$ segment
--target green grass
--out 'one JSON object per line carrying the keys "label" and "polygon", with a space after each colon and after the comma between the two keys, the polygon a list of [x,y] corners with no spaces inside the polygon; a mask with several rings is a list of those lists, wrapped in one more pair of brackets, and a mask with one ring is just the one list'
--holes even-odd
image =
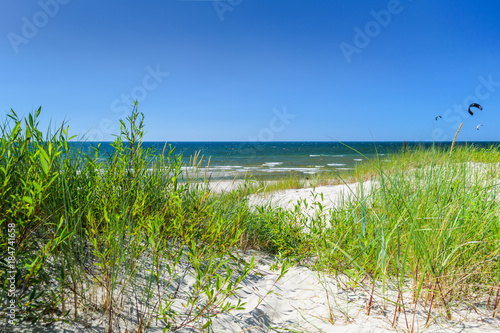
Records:
{"label": "green grass", "polygon": [[[121,126],[121,133],[113,143],[114,153],[104,162],[98,161],[98,151],[86,155],[69,143],[68,129],[64,127],[44,136],[37,128],[38,111],[24,120],[12,112],[2,127],[0,179],[0,213],[1,231],[0,246],[3,254],[11,248],[16,257],[15,269],[10,268],[5,256],[1,260],[2,301],[16,301],[16,321],[49,322],[64,320],[90,324],[90,315],[94,310],[102,314],[107,332],[118,330],[120,313],[130,308],[137,312],[135,330],[140,331],[149,326],[154,318],[155,323],[174,330],[183,327],[202,327],[210,324],[212,316],[243,307],[241,303],[228,302],[254,264],[241,261],[233,252],[240,240],[242,231],[237,219],[247,211],[247,206],[233,206],[209,197],[207,192],[179,181],[181,166],[180,158],[172,156],[173,150],[167,147],[162,154],[154,155],[141,147],[143,129],[142,116],[136,111]],[[15,297],[9,293],[8,271],[15,271]],[[189,277],[193,279],[192,286],[188,291],[179,291],[179,286]],[[8,239],[10,229],[15,228],[15,238]]]}
{"label": "green grass", "polygon": [[[1,253],[15,253],[15,297],[11,297],[7,278],[12,270],[6,254],[1,260],[2,303],[15,298],[17,321],[52,322],[61,320],[91,324],[91,313],[100,313],[107,331],[124,330],[144,331],[153,326],[162,326],[172,331],[184,327],[206,329],[215,315],[243,308],[244,304],[231,298],[255,265],[236,256],[240,250],[259,250],[309,266],[333,277],[347,277],[346,288],[353,288],[363,281],[397,293],[387,302],[402,303],[401,311],[411,314],[413,310],[402,301],[402,296],[411,291],[413,304],[440,311],[448,318],[452,318],[454,309],[463,306],[480,308],[495,316],[500,306],[500,232],[498,194],[499,148],[478,149],[472,145],[454,148],[453,152],[435,147],[429,149],[417,148],[360,164],[353,173],[317,177],[306,181],[296,175],[274,182],[259,182],[226,193],[212,193],[193,175],[183,175],[181,159],[173,154],[174,148],[166,146],[160,154],[142,148],[143,116],[136,110],[121,125],[121,133],[113,143],[114,152],[105,162],[98,159],[99,151],[84,153],[70,142],[69,129],[64,124],[58,129],[44,134],[39,130],[37,120],[40,110],[22,119],[12,111],[1,127],[0,201]],[[339,208],[327,211],[318,201],[314,216],[307,216],[300,202],[290,211],[274,207],[248,207],[249,194],[303,187],[356,182],[370,180],[378,184],[372,191],[365,191]],[[134,322],[120,320],[120,314],[134,308]],[[193,156],[191,166],[199,165],[201,156]],[[190,280],[191,288],[179,288]],[[373,302],[366,304],[369,313]]]}
{"label": "green grass", "polygon": [[[262,228],[260,232],[265,243],[272,239],[270,249],[284,253],[301,262],[308,257],[316,257],[315,268],[335,276],[345,275],[353,283],[367,278],[374,285],[381,282],[384,290],[396,290],[399,297],[388,301],[401,303],[400,297],[408,291],[412,292],[412,302],[428,309],[429,315],[435,307],[448,319],[452,319],[452,310],[465,305],[486,311],[495,316],[499,306],[500,274],[499,260],[500,256],[499,187],[500,156],[497,148],[476,149],[473,145],[454,149],[452,156],[447,150],[434,148],[425,150],[420,148],[410,152],[389,157],[389,162],[373,161],[359,166],[356,172],[357,179],[372,180],[378,184],[372,192],[359,195],[340,208],[323,214],[316,214],[311,221],[302,215],[302,203],[297,203],[294,211],[287,211],[277,208],[263,207],[258,210],[263,220],[272,221],[270,225],[261,222]],[[324,209],[318,204],[317,213]],[[401,310],[411,312],[408,307]]]}

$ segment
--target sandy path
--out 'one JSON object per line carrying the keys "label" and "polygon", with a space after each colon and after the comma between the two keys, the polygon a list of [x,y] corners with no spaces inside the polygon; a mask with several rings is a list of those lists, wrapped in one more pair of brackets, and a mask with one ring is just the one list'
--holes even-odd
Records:
{"label": "sandy path", "polygon": [[270,205],[274,207],[278,206],[287,209],[293,209],[299,201],[303,203],[303,207],[307,206],[307,213],[312,213],[316,206],[312,203],[319,202],[324,207],[327,212],[330,209],[336,208],[342,205],[348,200],[355,197],[361,197],[361,187],[363,191],[364,196],[374,188],[374,181],[369,181],[362,184],[346,184],[326,186],[313,187],[297,189],[289,189],[270,193],[264,195],[254,194],[249,197],[249,206],[256,206]]}

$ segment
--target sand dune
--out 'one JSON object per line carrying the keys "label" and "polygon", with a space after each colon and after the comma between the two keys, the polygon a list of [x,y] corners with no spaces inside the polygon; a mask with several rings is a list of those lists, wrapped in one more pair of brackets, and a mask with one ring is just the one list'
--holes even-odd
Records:
{"label": "sand dune", "polygon": [[[447,320],[442,308],[434,308],[430,314],[422,305],[415,306],[412,302],[412,289],[404,290],[402,303],[406,310],[398,312],[393,300],[397,299],[398,291],[391,281],[387,281],[385,291],[377,281],[372,291],[372,281],[354,281],[344,276],[331,276],[316,272],[304,266],[293,267],[278,281],[279,271],[271,269],[276,259],[257,252],[247,252],[242,255],[248,261],[253,254],[256,258],[257,265],[250,275],[242,281],[242,287],[232,299],[235,304],[239,297],[245,304],[245,309],[221,315],[213,319],[213,332],[297,332],[368,333],[397,331],[404,332],[500,332],[500,318],[488,317],[485,304],[479,304],[453,309],[452,320]],[[311,210],[305,213],[314,213],[312,202],[319,201],[328,209],[335,209],[350,197],[361,195],[359,183],[339,185],[285,190],[263,195],[254,194],[249,197],[250,206],[269,205],[292,209],[299,200],[307,203]],[[65,324],[60,322],[48,327],[40,327],[38,332],[103,332],[105,320],[98,312],[92,316],[92,329],[86,328],[81,324]],[[242,185],[242,182],[226,182],[211,184],[212,191],[227,191]],[[122,314],[122,327],[128,327],[132,331],[136,321],[133,314],[126,311]],[[193,272],[188,272],[181,288],[187,290],[192,287],[194,281]],[[35,328],[21,323],[15,330],[21,332],[32,332]],[[372,181],[363,184],[363,193],[369,193],[376,185]],[[200,330],[185,327],[176,332],[197,332]],[[157,327],[153,324],[150,332],[162,332],[163,327]],[[370,316],[366,307],[373,295]]]}

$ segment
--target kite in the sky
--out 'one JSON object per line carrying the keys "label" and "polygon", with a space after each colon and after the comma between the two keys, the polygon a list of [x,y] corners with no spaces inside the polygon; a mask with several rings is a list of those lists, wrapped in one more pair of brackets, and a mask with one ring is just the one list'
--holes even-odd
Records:
{"label": "kite in the sky", "polygon": [[441,117],[443,116],[439,115],[435,117],[436,122],[438,119],[439,118],[443,118]]}
{"label": "kite in the sky", "polygon": [[471,110],[472,107],[475,107],[479,109],[479,110],[483,110],[482,106],[476,103],[472,103],[472,105],[471,103],[468,109],[469,114],[472,115],[473,115],[473,112]]}
{"label": "kite in the sky", "polygon": [[476,129],[479,130],[479,127],[484,125],[480,124],[478,125],[477,125]]}

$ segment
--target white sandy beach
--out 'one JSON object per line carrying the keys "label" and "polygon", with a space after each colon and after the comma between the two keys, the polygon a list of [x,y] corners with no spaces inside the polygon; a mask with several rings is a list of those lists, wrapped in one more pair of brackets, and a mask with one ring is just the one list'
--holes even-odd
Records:
{"label": "white sandy beach", "polygon": [[[313,203],[317,202],[321,203],[325,210],[334,209],[344,204],[346,200],[361,195],[360,184],[343,184],[337,185],[311,187],[279,191],[263,195],[253,194],[249,199],[249,206],[266,205],[270,205],[274,207],[278,206],[287,209],[292,209],[296,206],[298,202],[303,202],[307,206],[306,213],[311,214],[316,210]],[[371,191],[374,185],[373,181],[369,181],[361,184],[365,195]]]}

